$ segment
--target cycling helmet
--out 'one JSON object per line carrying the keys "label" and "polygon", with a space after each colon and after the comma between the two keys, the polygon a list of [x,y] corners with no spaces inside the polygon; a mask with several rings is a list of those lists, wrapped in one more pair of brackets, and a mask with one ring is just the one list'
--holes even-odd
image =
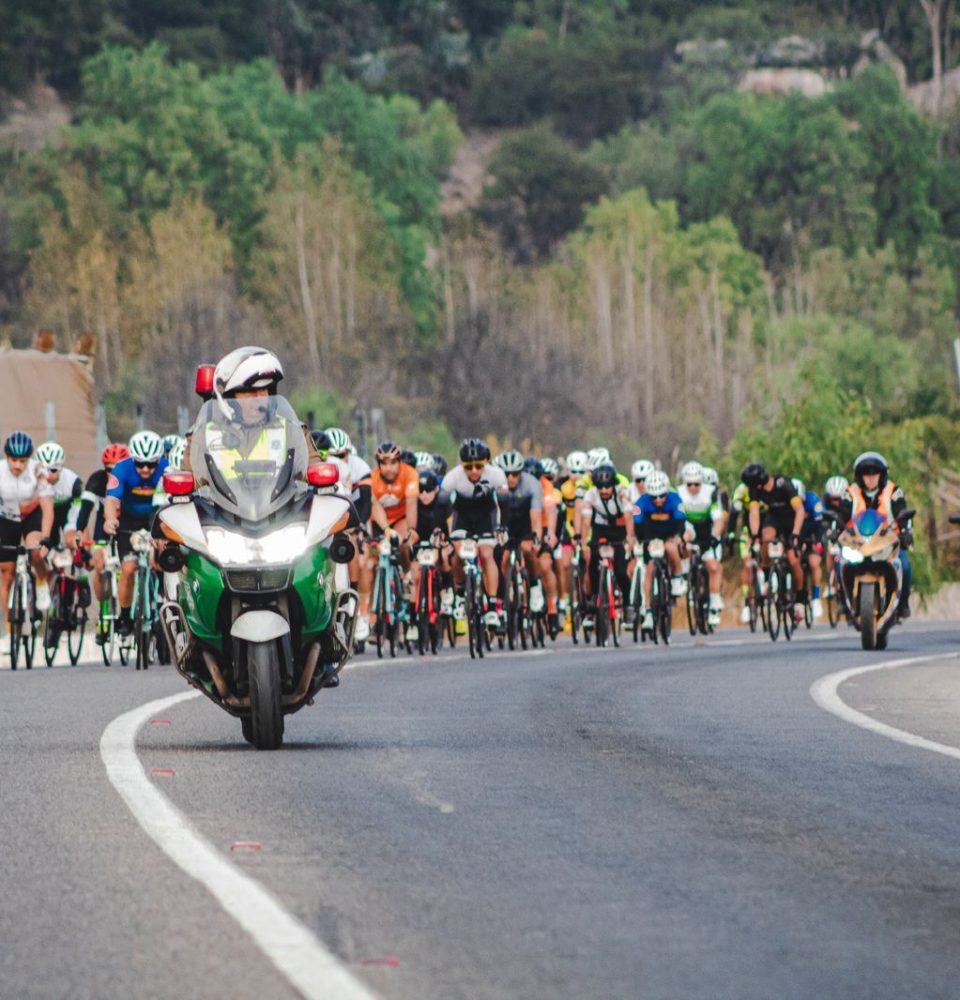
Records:
{"label": "cycling helmet", "polygon": [[542,476],[543,472],[543,467],[540,459],[534,456],[529,456],[524,460],[523,470],[539,480]]}
{"label": "cycling helmet", "polygon": [[769,476],[765,466],[761,463],[749,463],[743,470],[741,476],[742,482],[749,488],[755,488],[765,484]]}
{"label": "cycling helmet", "polygon": [[412,450],[403,448],[405,449],[401,449],[400,458],[401,462],[414,468],[416,468],[416,455]]}
{"label": "cycling helmet", "polygon": [[34,448],[32,440],[29,435],[21,431],[15,431],[8,436],[4,444],[4,451],[7,456],[13,458],[28,458],[33,454]]}
{"label": "cycling helmet", "polygon": [[415,466],[418,471],[423,470],[434,471],[434,459],[432,454],[424,451],[418,451],[415,455]]}
{"label": "cycling helmet", "polygon": [[348,434],[340,428],[336,427],[328,427],[325,432],[329,438],[330,444],[327,450],[335,455],[340,456],[349,452],[352,446],[351,440]]}
{"label": "cycling helmet", "polygon": [[670,491],[670,483],[668,475],[661,471],[655,471],[647,476],[646,485],[646,493],[653,498],[666,496]]}
{"label": "cycling helmet", "polygon": [[[888,478],[888,464],[886,460],[880,453],[871,451],[859,455],[854,463],[854,476],[860,488],[872,496],[885,488]],[[863,481],[863,476],[877,473],[881,476],[876,490],[867,491]]]}
{"label": "cycling helmet", "polygon": [[524,459],[520,452],[513,450],[508,450],[497,455],[493,463],[499,467],[506,473],[521,473],[524,469]]}
{"label": "cycling helmet", "polygon": [[559,465],[552,457],[545,457],[540,461],[542,473],[542,475],[550,478],[554,478],[559,475]]}
{"label": "cycling helmet", "polygon": [[311,431],[311,437],[316,448],[319,453],[324,457],[331,449],[331,439],[328,431],[315,429]]}
{"label": "cycling helmet", "polygon": [[702,465],[698,462],[694,461],[689,461],[681,468],[681,480],[686,485],[702,484],[704,480],[704,470]]}
{"label": "cycling helmet", "polygon": [[791,481],[797,493],[801,500],[804,500],[806,492],[805,485],[801,479],[793,477]]}
{"label": "cycling helmet", "polygon": [[380,443],[376,451],[376,459],[379,463],[385,460],[401,460],[401,449],[398,444],[390,440],[387,440]]}
{"label": "cycling helmet", "polygon": [[229,398],[239,391],[267,388],[271,393],[275,393],[277,384],[284,376],[282,366],[276,356],[271,352],[259,347],[250,346],[238,348],[232,351],[219,361],[214,371],[214,391],[219,398]]}
{"label": "cycling helmet", "polygon": [[481,439],[473,438],[467,438],[462,441],[459,450],[459,457],[462,462],[471,462],[484,461],[488,460],[489,450],[486,444]]}
{"label": "cycling helmet", "polygon": [[719,485],[719,476],[717,470],[711,467],[703,467],[703,481],[705,485],[716,487]]}
{"label": "cycling helmet", "polygon": [[136,462],[158,462],[163,455],[164,450],[162,440],[159,435],[152,431],[140,431],[131,438],[129,444],[130,454]]}
{"label": "cycling helmet", "polygon": [[591,471],[600,465],[611,463],[611,456],[609,450],[604,447],[597,447],[590,450],[587,454],[587,470]]}
{"label": "cycling helmet", "polygon": [[635,481],[644,481],[656,470],[653,462],[645,459],[640,459],[633,463],[631,470],[631,478]]}
{"label": "cycling helmet", "polygon": [[171,433],[163,436],[162,438],[164,450],[164,454],[167,455],[180,439],[180,434]]}
{"label": "cycling helmet", "polygon": [[448,463],[444,456],[438,453],[433,454],[434,465],[434,469],[438,477],[442,479],[446,474],[448,470]]}
{"label": "cycling helmet", "polygon": [[39,464],[50,470],[58,470],[62,469],[65,463],[65,452],[61,445],[54,441],[47,441],[40,445],[36,450],[35,457]]}
{"label": "cycling helmet", "polygon": [[836,475],[829,478],[826,483],[824,492],[827,497],[843,498],[847,493],[849,488],[849,482],[844,476]]}
{"label": "cycling helmet", "polygon": [[419,492],[424,493],[431,492],[439,488],[439,482],[435,474],[432,470],[422,470],[419,475]]}
{"label": "cycling helmet", "polygon": [[120,461],[129,457],[130,453],[127,445],[120,443],[111,443],[106,446],[101,455],[101,461],[104,467],[111,467]]}
{"label": "cycling helmet", "polygon": [[171,448],[167,456],[169,465],[174,470],[181,470],[186,453],[187,443],[185,438],[180,437],[176,443]]}
{"label": "cycling helmet", "polygon": [[585,452],[577,450],[569,453],[566,458],[566,464],[570,474],[579,476],[584,474],[587,470],[587,463],[588,457]]}
{"label": "cycling helmet", "polygon": [[608,462],[597,465],[592,472],[591,476],[594,486],[599,489],[604,488],[611,488],[615,486],[617,481],[617,475],[615,467],[611,463]]}

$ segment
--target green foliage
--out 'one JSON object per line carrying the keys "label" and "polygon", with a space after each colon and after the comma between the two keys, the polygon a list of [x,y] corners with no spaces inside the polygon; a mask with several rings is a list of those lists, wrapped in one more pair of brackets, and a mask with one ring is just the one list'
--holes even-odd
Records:
{"label": "green foliage", "polygon": [[402,434],[403,445],[416,451],[421,450],[427,451],[433,454],[442,454],[448,457],[455,456],[460,443],[453,435],[446,423],[441,418],[429,418],[417,421],[410,429]]}
{"label": "green foliage", "polygon": [[307,424],[312,413],[314,427],[322,429],[332,426],[350,427],[355,403],[333,390],[325,388],[313,388],[311,389],[300,389],[289,396],[289,401],[300,418]]}
{"label": "green foliage", "polygon": [[503,242],[518,261],[529,261],[546,257],[561,238],[580,224],[585,206],[599,197],[606,188],[602,174],[582,153],[559,137],[548,124],[540,124],[521,131],[505,139],[489,170],[495,181],[485,189],[481,209],[481,218],[500,232]]}

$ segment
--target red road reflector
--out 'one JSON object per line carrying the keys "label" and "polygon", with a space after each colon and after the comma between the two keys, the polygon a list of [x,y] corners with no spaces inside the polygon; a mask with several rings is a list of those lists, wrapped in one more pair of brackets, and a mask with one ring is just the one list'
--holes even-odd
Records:
{"label": "red road reflector", "polygon": [[392,968],[399,968],[401,964],[400,959],[393,956],[378,958],[365,958],[360,961],[360,966],[384,966]]}
{"label": "red road reflector", "polygon": [[258,842],[239,841],[231,843],[230,848],[231,852],[241,851],[258,852],[262,851],[262,845]]}
{"label": "red road reflector", "polygon": [[175,776],[176,772],[174,768],[156,767],[151,768],[151,776]]}
{"label": "red road reflector", "polygon": [[155,719],[151,719],[149,724],[156,725],[171,725],[171,720],[167,719],[162,719],[159,718]]}

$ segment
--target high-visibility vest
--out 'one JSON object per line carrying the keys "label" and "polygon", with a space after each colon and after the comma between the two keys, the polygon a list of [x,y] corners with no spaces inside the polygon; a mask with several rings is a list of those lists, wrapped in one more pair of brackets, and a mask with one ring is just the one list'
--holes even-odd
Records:
{"label": "high-visibility vest", "polygon": [[285,454],[287,438],[287,421],[281,417],[280,425],[263,428],[249,453],[244,456],[238,449],[221,447],[223,434],[222,428],[213,423],[207,425],[206,434],[208,452],[213,455],[218,469],[225,479],[229,480],[239,478],[235,467],[237,462],[248,461],[272,461],[279,465],[281,456]]}
{"label": "high-visibility vest", "polygon": [[896,531],[900,530],[893,515],[892,504],[892,497],[896,490],[895,484],[889,481],[877,497],[876,506],[871,508],[862,490],[858,484],[853,484],[849,487],[853,503],[851,521],[868,509],[875,509],[879,514],[886,517],[888,524],[892,525]]}

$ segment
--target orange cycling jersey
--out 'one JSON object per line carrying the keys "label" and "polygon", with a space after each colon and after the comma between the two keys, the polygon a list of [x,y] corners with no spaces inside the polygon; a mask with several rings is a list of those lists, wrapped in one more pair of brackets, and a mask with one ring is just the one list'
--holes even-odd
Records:
{"label": "orange cycling jersey", "polygon": [[378,467],[373,470],[370,479],[372,495],[378,500],[385,512],[389,526],[393,526],[406,516],[406,498],[419,496],[419,476],[415,469],[402,462],[396,480],[389,483],[384,480]]}

